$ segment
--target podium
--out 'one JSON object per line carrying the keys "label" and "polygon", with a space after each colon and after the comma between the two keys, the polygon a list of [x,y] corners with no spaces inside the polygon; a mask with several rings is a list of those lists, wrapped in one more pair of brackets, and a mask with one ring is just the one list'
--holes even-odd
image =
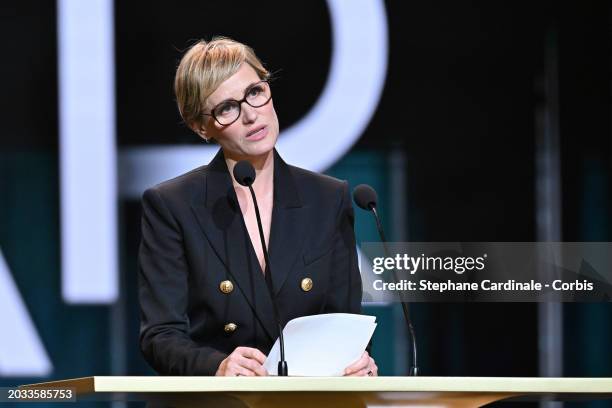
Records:
{"label": "podium", "polygon": [[147,401],[153,406],[176,407],[218,407],[239,408],[314,407],[318,408],[337,407],[443,407],[465,408],[480,407],[496,401],[517,399],[535,401],[543,399],[558,400],[582,400],[612,399],[612,378],[559,378],[489,377],[160,377],[95,376],[22,386],[26,388],[73,388],[76,392],[77,399]]}

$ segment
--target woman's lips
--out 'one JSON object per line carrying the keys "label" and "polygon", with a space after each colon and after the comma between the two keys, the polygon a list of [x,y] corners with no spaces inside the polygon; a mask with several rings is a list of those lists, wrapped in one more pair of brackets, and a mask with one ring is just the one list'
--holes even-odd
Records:
{"label": "woman's lips", "polygon": [[248,133],[246,137],[249,141],[257,141],[262,139],[266,137],[268,130],[267,126],[264,126],[256,130]]}

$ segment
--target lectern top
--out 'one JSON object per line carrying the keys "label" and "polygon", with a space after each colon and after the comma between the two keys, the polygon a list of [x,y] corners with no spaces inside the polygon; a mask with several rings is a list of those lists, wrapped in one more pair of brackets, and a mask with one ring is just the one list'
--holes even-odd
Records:
{"label": "lectern top", "polygon": [[354,391],[377,392],[482,392],[505,393],[595,393],[612,394],[612,378],[563,378],[499,377],[315,377],[215,377],[127,376],[94,376],[28,385],[40,387],[68,387],[75,388],[78,394],[122,392],[163,393],[192,392],[224,392],[228,391],[239,392],[302,392],[306,391],[321,392],[349,392]]}

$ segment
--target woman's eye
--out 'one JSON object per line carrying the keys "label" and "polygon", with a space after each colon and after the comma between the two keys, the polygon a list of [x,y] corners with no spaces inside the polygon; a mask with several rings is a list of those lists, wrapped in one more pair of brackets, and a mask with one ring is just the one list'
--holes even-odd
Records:
{"label": "woman's eye", "polygon": [[261,86],[255,86],[251,88],[248,93],[248,96],[256,96],[260,94],[263,91]]}
{"label": "woman's eye", "polygon": [[233,105],[228,103],[226,103],[216,108],[216,112],[218,115],[222,115],[230,113],[233,109]]}

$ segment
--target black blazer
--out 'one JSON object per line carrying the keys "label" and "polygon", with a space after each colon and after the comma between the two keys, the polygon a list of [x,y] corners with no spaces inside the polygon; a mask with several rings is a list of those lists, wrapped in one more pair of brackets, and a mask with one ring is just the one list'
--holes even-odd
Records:
{"label": "black blazer", "polygon": [[[139,294],[141,318],[140,345],[145,358],[156,371],[165,375],[214,375],[221,361],[238,346],[256,347],[267,355],[278,335],[272,301],[243,219],[221,149],[209,164],[147,190],[143,196],[142,239],[139,252]],[[299,316],[336,312],[359,313],[362,293],[361,280],[358,268],[353,225],[354,218],[347,183],[286,164],[275,150],[274,173],[274,198],[269,247],[272,279],[283,324]],[[230,280],[234,287],[229,294],[220,290],[220,282]],[[306,292],[301,286],[304,278],[312,279],[312,288]],[[229,323],[235,323],[234,331],[226,330]]]}

